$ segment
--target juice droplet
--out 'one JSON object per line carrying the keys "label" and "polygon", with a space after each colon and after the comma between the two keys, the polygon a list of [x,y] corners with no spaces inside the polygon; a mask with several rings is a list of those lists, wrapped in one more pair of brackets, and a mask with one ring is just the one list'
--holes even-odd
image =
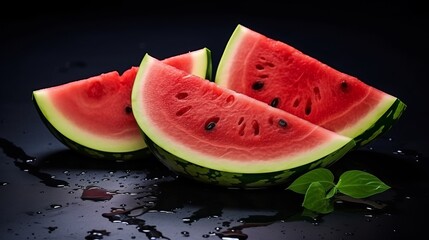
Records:
{"label": "juice droplet", "polygon": [[113,195],[115,194],[114,192],[110,192],[107,190],[103,188],[95,186],[87,186],[83,191],[81,197],[81,199],[85,200],[100,201],[106,201],[112,199]]}

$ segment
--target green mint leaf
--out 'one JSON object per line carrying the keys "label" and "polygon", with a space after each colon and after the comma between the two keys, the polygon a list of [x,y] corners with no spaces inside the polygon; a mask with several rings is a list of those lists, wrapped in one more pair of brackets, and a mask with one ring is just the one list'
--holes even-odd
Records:
{"label": "green mint leaf", "polygon": [[343,173],[340,177],[336,187],[338,191],[346,195],[356,198],[365,198],[385,191],[391,188],[375,176],[369,173],[363,171],[357,170],[350,170]]}
{"label": "green mint leaf", "polygon": [[309,186],[305,194],[304,199],[302,206],[312,211],[320,213],[325,214],[332,212],[334,208],[333,203],[330,198],[326,198],[326,188],[319,182],[312,182]]}
{"label": "green mint leaf", "polygon": [[331,171],[325,168],[318,168],[313,170],[312,170],[305,173],[293,181],[287,188],[288,189],[301,194],[306,194],[308,187],[314,182],[319,182],[326,191],[333,187],[334,185],[333,180],[334,182],[334,176]]}

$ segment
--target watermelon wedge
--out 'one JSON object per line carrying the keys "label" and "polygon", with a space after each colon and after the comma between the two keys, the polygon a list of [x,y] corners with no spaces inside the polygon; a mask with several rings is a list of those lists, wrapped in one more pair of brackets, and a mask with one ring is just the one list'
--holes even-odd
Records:
{"label": "watermelon wedge", "polygon": [[219,63],[215,78],[215,82],[221,86],[242,93],[272,106],[286,111],[339,134],[353,138],[356,142],[356,148],[364,145],[391,128],[394,123],[399,119],[406,107],[400,99],[367,84],[355,77],[339,71],[305,54],[285,43],[268,37],[239,24],[236,28],[229,40]]}
{"label": "watermelon wedge", "polygon": [[[51,132],[63,143],[70,148],[78,152],[94,158],[104,159],[125,160],[138,158],[147,152],[146,146],[132,113],[131,100],[131,90],[139,67],[132,67],[120,75],[117,71],[113,71],[88,78],[60,85],[33,91],[32,99],[41,118]],[[203,48],[198,50],[182,54],[165,59],[164,62],[190,73],[206,78],[211,78],[211,53],[209,49]]]}
{"label": "watermelon wedge", "polygon": [[320,166],[327,166],[335,162],[355,146],[355,142],[350,138],[335,133],[279,109],[270,107],[260,101],[226,88],[221,87],[214,83],[171,66],[146,54],[139,67],[132,91],[132,107],[135,118],[144,135],[146,143],[152,152],[169,168],[180,175],[203,182],[224,186],[242,188],[257,188],[271,186],[286,182],[298,174]]}

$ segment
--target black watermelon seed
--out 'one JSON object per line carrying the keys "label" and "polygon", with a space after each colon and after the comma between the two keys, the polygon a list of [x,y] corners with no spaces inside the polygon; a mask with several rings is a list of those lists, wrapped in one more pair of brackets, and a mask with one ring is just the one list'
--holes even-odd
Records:
{"label": "black watermelon seed", "polygon": [[263,88],[264,84],[264,82],[262,81],[257,81],[253,83],[252,88],[254,90],[261,90]]}
{"label": "black watermelon seed", "polygon": [[277,107],[279,103],[280,99],[277,97],[273,99],[270,104],[272,107]]}
{"label": "black watermelon seed", "polygon": [[343,80],[340,85],[342,91],[344,91],[344,92],[348,90],[348,85],[346,81],[344,80]]}
{"label": "black watermelon seed", "polygon": [[125,113],[127,114],[131,114],[132,112],[132,108],[130,106],[126,106],[125,109]]}
{"label": "black watermelon seed", "polygon": [[220,118],[216,116],[209,118],[205,123],[205,130],[209,131],[213,129],[216,125],[219,122]]}
{"label": "black watermelon seed", "polygon": [[282,119],[281,118],[278,122],[279,126],[285,128],[283,127],[287,127],[287,125],[288,125],[286,121]]}
{"label": "black watermelon seed", "polygon": [[216,125],[216,122],[208,122],[205,126],[205,130],[209,130],[208,131],[213,129]]}

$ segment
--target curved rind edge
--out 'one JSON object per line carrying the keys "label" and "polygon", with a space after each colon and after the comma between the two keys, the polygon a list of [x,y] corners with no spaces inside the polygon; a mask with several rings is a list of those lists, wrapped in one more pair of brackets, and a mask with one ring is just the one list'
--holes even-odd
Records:
{"label": "curved rind edge", "polygon": [[208,184],[231,188],[250,189],[265,188],[288,183],[303,173],[319,167],[328,167],[340,159],[350,151],[356,144],[352,141],[326,156],[315,161],[294,168],[264,173],[241,173],[221,171],[200,166],[172,154],[162,148],[155,143],[143,133],[144,138],[147,145],[150,150],[160,162],[173,172],[180,176]]}
{"label": "curved rind edge", "polygon": [[68,138],[57,130],[46,118],[40,108],[33,94],[32,101],[35,106],[38,113],[42,121],[51,133],[62,143],[70,149],[78,153],[91,158],[100,159],[112,160],[117,161],[125,161],[143,158],[149,154],[150,154],[150,150],[146,147],[142,149],[134,151],[126,152],[110,152],[102,151],[90,148],[82,145]]}
{"label": "curved rind edge", "polygon": [[355,149],[363,146],[368,144],[376,138],[380,136],[385,133],[392,128],[392,127],[398,120],[402,115],[406,108],[406,104],[399,99],[396,99],[393,103],[381,117],[370,127],[364,132],[358,136],[354,138],[356,144]]}
{"label": "curved rind edge", "polygon": [[213,75],[213,67],[211,50],[207,48],[204,48],[206,53],[207,63],[205,78],[206,79],[212,81]]}
{"label": "curved rind edge", "polygon": [[229,79],[229,77],[225,77],[225,76],[220,77],[220,75],[224,75],[228,71],[227,66],[229,65],[227,61],[233,58],[229,57],[234,54],[235,51],[231,51],[237,49],[236,45],[237,46],[242,38],[243,34],[244,34],[242,25],[238,24],[236,27],[227,43],[223,52],[216,71],[214,78],[214,82],[218,84],[219,85],[226,85],[220,80],[223,79]]}

